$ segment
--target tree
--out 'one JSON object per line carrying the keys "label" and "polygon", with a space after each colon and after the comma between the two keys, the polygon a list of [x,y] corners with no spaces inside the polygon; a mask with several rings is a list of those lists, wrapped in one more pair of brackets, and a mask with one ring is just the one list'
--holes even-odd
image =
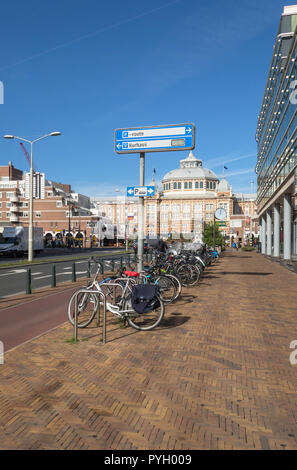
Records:
{"label": "tree", "polygon": [[222,245],[223,243],[223,238],[221,233],[217,225],[215,225],[215,235],[214,232],[213,227],[213,223],[209,223],[207,224],[206,224],[202,235],[203,241],[203,243],[208,244],[206,245],[214,247],[213,246],[214,234],[215,236],[215,245]]}

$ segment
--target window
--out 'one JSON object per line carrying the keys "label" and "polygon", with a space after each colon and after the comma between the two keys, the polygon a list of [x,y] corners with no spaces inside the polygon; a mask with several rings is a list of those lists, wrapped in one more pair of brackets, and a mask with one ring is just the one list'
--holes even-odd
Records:
{"label": "window", "polygon": [[188,189],[188,182],[184,182],[184,189]]}
{"label": "window", "polygon": [[3,181],[9,181],[9,176],[2,176],[1,179]]}
{"label": "window", "polygon": [[62,207],[62,201],[56,201],[56,207]]}
{"label": "window", "polygon": [[0,218],[2,218],[2,212],[0,212]]}
{"label": "window", "polygon": [[6,218],[8,218],[12,215],[11,214],[10,212],[6,212]]}
{"label": "window", "polygon": [[201,181],[200,184],[200,188],[203,189],[203,181]]}
{"label": "window", "polygon": [[0,202],[0,208],[2,208],[2,202]]}
{"label": "window", "polygon": [[199,189],[199,182],[196,181],[195,184],[195,189]]}
{"label": "window", "polygon": [[195,203],[194,208],[194,212],[197,213],[202,213],[203,205],[202,203]]}
{"label": "window", "polygon": [[176,191],[177,187],[177,184],[178,183],[174,182],[173,190],[174,188]]}
{"label": "window", "polygon": [[206,212],[213,212],[213,204],[206,204],[205,209],[206,207]]}
{"label": "window", "polygon": [[6,198],[10,198],[14,196],[14,192],[6,192]]}
{"label": "window", "polygon": [[2,192],[0,192],[0,198],[2,198]]}
{"label": "window", "polygon": [[178,189],[181,189],[181,182],[178,182]]}
{"label": "window", "polygon": [[28,217],[28,212],[23,212],[23,217]]}
{"label": "window", "polygon": [[8,208],[12,207],[12,203],[10,202],[6,202],[6,207]]}
{"label": "window", "polygon": [[189,182],[189,189],[192,189],[192,182]]}
{"label": "window", "polygon": [[48,191],[47,193],[47,197],[52,197],[53,196],[53,192],[52,191]]}
{"label": "window", "polygon": [[36,214],[36,218],[40,218],[41,216],[41,212],[40,211],[36,211],[36,212],[35,216]]}
{"label": "window", "polygon": [[206,188],[209,189],[209,181],[207,181],[206,184]]}

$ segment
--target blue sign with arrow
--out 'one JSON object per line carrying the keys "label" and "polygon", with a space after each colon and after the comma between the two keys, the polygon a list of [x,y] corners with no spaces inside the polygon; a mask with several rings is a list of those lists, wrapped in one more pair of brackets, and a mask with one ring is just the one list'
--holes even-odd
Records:
{"label": "blue sign with arrow", "polygon": [[150,127],[119,129],[115,130],[115,151],[120,154],[131,153],[150,152],[169,151],[173,150],[178,151],[187,150],[191,150],[195,148],[195,128],[194,124],[179,124],[177,125],[173,125]]}
{"label": "blue sign with arrow", "polygon": [[153,186],[134,186],[132,187],[127,187],[127,197],[151,197],[155,196],[155,187]]}

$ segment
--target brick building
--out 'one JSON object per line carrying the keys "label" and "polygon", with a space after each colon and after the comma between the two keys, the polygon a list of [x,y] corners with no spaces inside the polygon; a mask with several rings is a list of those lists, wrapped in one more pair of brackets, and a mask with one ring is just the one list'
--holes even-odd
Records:
{"label": "brick building", "polygon": [[[191,151],[187,158],[181,160],[179,168],[172,170],[165,175],[162,181],[162,189],[158,188],[154,178],[149,184],[155,187],[155,197],[145,198],[145,235],[161,237],[166,239],[170,236],[175,239],[179,239],[181,235],[186,239],[194,239],[201,240],[203,230],[206,223],[213,222],[214,212],[217,208],[222,207],[226,210],[227,216],[226,220],[221,222],[219,228],[226,240],[233,239],[242,241],[253,236],[257,236],[258,230],[256,219],[256,208],[255,203],[256,195],[250,194],[233,194],[232,189],[224,176],[220,181],[213,171],[203,167],[202,161],[197,159]],[[96,199],[98,209],[107,215],[118,228],[119,233],[126,233],[131,237],[136,236],[138,224],[138,198],[128,198],[124,197],[101,197]]]}
{"label": "brick building", "polygon": [[[75,242],[84,244],[98,241],[94,233],[95,226],[101,223],[101,218],[97,210],[92,210],[89,197],[74,192],[69,184],[64,184],[46,180],[44,174],[40,173],[34,173],[33,191],[34,203],[33,210],[33,223],[34,227],[42,227],[46,245],[50,245],[53,241],[59,245],[66,242],[68,238]],[[29,225],[29,173],[23,174],[23,172],[13,167],[11,161],[8,166],[0,166],[0,232],[4,226]]]}

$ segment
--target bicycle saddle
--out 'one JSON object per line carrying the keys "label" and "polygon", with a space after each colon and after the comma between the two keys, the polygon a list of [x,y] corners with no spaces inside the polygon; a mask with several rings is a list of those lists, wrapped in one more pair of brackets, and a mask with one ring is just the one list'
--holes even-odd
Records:
{"label": "bicycle saddle", "polygon": [[127,276],[132,277],[137,277],[139,276],[139,272],[127,271],[126,271],[123,273]]}

